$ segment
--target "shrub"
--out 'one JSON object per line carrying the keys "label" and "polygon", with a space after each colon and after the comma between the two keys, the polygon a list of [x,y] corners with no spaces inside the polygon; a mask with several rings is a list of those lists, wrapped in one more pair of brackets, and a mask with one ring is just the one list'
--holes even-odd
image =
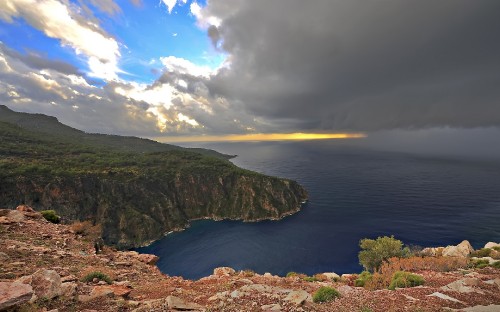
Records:
{"label": "shrub", "polygon": [[242,271],[242,275],[245,277],[251,277],[255,276],[255,272],[252,270],[249,269]]}
{"label": "shrub", "polygon": [[447,272],[467,268],[470,260],[466,258],[458,257],[411,257],[407,258],[391,258],[387,260],[387,262],[382,265],[381,270],[383,272],[392,274],[397,271],[403,271],[416,272],[424,270],[440,272]]}
{"label": "shrub", "polygon": [[83,282],[89,282],[93,281],[94,278],[96,278],[109,284],[113,283],[112,282],[111,278],[107,275],[103,273],[98,271],[95,271],[88,274],[84,277],[82,279]]}
{"label": "shrub", "polygon": [[291,271],[293,272],[288,272],[286,275],[286,277],[294,277],[298,275],[298,273],[296,272]]}
{"label": "shrub", "polygon": [[389,290],[394,290],[396,288],[402,288],[413,287],[421,285],[425,282],[423,278],[421,276],[407,272],[402,271],[398,271],[393,274],[391,282],[389,286]]}
{"label": "shrub", "polygon": [[486,267],[489,266],[489,260],[483,259],[479,259],[474,261],[473,260],[472,265],[473,267],[481,269]]}
{"label": "shrub", "polygon": [[489,257],[492,251],[492,249],[487,248],[483,248],[473,252],[471,255],[471,256],[476,257]]}
{"label": "shrub", "polygon": [[317,281],[326,282],[324,281],[329,281],[328,277],[323,274],[319,273],[320,274],[316,274],[313,276]]}
{"label": "shrub", "polygon": [[408,248],[403,249],[403,243],[392,236],[390,237],[385,236],[383,237],[379,237],[375,240],[369,239],[362,239],[359,244],[362,250],[358,255],[360,263],[366,270],[373,272],[379,271],[380,268],[383,262],[392,257],[402,257],[408,254],[409,252]]}
{"label": "shrub", "polygon": [[498,261],[494,263],[490,266],[494,268],[500,269],[500,261]]}
{"label": "shrub", "polygon": [[45,211],[41,211],[42,216],[48,221],[56,224],[59,223],[60,223],[60,216],[56,215],[56,212],[53,210],[43,210]]}
{"label": "shrub", "polygon": [[492,248],[492,249],[496,251],[500,251],[500,246],[496,246]]}
{"label": "shrub", "polygon": [[315,277],[306,276],[302,278],[304,279],[302,280],[309,282],[315,282],[319,280]]}
{"label": "shrub", "polygon": [[317,303],[324,302],[328,302],[340,297],[340,293],[335,289],[330,287],[321,287],[314,293],[313,298],[313,302]]}
{"label": "shrub", "polygon": [[354,282],[354,285],[357,287],[364,287],[367,281],[372,279],[372,274],[368,271],[363,271]]}

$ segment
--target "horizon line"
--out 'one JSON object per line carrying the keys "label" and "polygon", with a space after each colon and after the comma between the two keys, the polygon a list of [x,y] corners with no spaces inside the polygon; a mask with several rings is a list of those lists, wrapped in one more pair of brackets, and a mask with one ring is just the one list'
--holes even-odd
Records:
{"label": "horizon line", "polygon": [[338,139],[358,139],[367,137],[366,133],[300,133],[267,133],[245,134],[214,135],[183,136],[177,136],[155,137],[153,139],[162,143],[178,143],[201,142],[231,142],[254,141],[296,141],[315,140]]}

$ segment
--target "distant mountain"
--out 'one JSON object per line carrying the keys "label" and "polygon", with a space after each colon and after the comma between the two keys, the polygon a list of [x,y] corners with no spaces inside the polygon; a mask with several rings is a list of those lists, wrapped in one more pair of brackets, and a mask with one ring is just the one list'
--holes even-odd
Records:
{"label": "distant mountain", "polygon": [[203,154],[217,157],[227,159],[235,156],[222,154],[212,150],[199,148],[183,148],[178,146],[156,142],[152,140],[128,136],[124,136],[100,134],[91,134],[70,127],[59,122],[57,118],[41,114],[34,114],[17,112],[13,111],[4,105],[0,105],[0,122],[5,122],[16,125],[27,130],[50,135],[62,141],[77,141],[83,144],[96,147],[108,148],[116,151],[145,153],[146,152],[157,152],[175,150],[186,150],[198,152]]}
{"label": "distant mountain", "polygon": [[139,246],[162,237],[166,232],[186,227],[190,220],[203,218],[254,221],[265,219],[278,219],[297,211],[307,196],[306,191],[294,181],[267,176],[239,168],[225,158],[229,156],[208,150],[192,150],[132,137],[88,134],[59,123],[56,118],[38,114],[17,113],[0,105],[0,207],[13,208],[21,204],[28,204],[38,210],[53,209],[68,222],[75,220],[89,220],[102,226],[102,238],[108,243],[123,248]]}

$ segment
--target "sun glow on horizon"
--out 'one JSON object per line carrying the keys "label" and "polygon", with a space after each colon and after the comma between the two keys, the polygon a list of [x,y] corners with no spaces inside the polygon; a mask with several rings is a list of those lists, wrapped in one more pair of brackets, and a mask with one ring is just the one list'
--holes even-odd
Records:
{"label": "sun glow on horizon", "polygon": [[266,133],[268,134],[261,133],[257,134],[226,135],[217,136],[213,135],[185,136],[156,137],[154,139],[160,142],[165,143],[194,142],[213,142],[236,141],[276,141],[299,140],[311,140],[334,139],[352,139],[365,138],[367,134],[361,133]]}

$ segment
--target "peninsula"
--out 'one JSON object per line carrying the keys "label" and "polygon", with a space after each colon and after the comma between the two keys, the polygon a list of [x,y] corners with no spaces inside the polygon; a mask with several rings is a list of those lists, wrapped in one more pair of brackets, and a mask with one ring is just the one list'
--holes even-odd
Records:
{"label": "peninsula", "polygon": [[139,138],[86,133],[60,123],[56,118],[40,114],[18,113],[0,104],[0,207],[13,209],[21,204],[31,205],[35,210],[55,210],[62,218],[63,222],[88,221],[101,227],[101,235],[106,244],[122,249],[142,246],[160,238],[167,232],[186,228],[191,220],[206,218],[217,220],[226,219],[253,221],[268,219],[278,219],[299,211],[303,201],[307,199],[307,191],[295,181],[264,175],[237,167],[228,160],[232,156],[205,149],[190,149]]}

